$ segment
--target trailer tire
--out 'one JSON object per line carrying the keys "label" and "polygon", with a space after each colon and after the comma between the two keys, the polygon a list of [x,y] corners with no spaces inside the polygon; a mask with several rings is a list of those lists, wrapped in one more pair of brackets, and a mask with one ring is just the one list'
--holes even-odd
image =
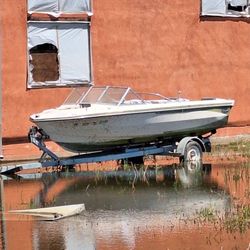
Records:
{"label": "trailer tire", "polygon": [[186,162],[195,162],[202,161],[202,153],[203,155],[202,149],[199,143],[195,141],[192,141],[188,142],[185,148],[184,154],[183,156],[183,160]]}

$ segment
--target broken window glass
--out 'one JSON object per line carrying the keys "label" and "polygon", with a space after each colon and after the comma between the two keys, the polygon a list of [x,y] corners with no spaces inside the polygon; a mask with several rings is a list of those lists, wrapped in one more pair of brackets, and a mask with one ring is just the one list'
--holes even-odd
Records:
{"label": "broken window glass", "polygon": [[88,84],[91,82],[91,73],[89,35],[89,23],[65,22],[60,23],[54,22],[30,22],[28,25],[28,39],[29,61],[29,87],[37,87],[47,85],[65,85]]}
{"label": "broken window glass", "polygon": [[204,16],[212,16],[231,17],[241,17],[248,18],[249,16],[249,11],[250,1],[248,0],[203,0],[201,1],[202,7],[202,11],[201,15]]}
{"label": "broken window glass", "polygon": [[90,85],[92,81],[90,43],[90,23],[92,14],[91,11],[91,0],[27,0],[28,9],[27,20],[28,54],[28,88],[50,86]]}
{"label": "broken window glass", "polygon": [[227,10],[229,14],[232,13],[230,14],[234,14],[236,15],[242,13],[240,14],[244,14],[244,13],[247,9],[248,5],[248,1],[246,0],[230,0],[229,2],[228,0],[227,6]]}
{"label": "broken window glass", "polygon": [[33,77],[33,80],[36,82],[57,81],[59,78],[59,66],[58,55],[58,51],[57,47],[52,44],[46,43],[42,44],[40,44],[31,48],[29,52],[30,52],[30,64],[32,68],[31,72]]}

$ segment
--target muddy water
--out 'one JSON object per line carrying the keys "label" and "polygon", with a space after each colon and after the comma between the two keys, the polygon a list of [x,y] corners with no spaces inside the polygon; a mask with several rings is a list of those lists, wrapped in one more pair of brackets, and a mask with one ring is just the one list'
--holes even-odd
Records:
{"label": "muddy water", "polygon": [[[185,166],[174,165],[161,167],[147,168],[142,167],[137,169],[133,168],[123,170],[106,172],[66,172],[43,174],[14,176],[1,179],[1,206],[2,212],[0,245],[2,249],[152,249],[156,250],[161,249],[250,249],[250,164],[229,164]],[[85,203],[86,211],[76,216],[53,222],[38,221],[31,217],[11,215],[6,212],[12,209],[34,208],[48,206],[74,204]]]}

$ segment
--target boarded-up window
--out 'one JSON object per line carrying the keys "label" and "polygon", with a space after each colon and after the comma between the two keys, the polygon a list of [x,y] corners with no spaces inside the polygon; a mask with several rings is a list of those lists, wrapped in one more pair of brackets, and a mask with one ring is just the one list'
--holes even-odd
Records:
{"label": "boarded-up window", "polygon": [[33,77],[34,82],[36,82],[57,81],[59,78],[59,74],[58,55],[58,51],[57,47],[51,44],[46,43],[44,44],[40,44],[31,48],[29,52],[31,60],[30,61],[30,65],[33,65],[33,68],[31,69],[31,73]]}
{"label": "boarded-up window", "polygon": [[[61,86],[82,85],[91,84],[92,78],[91,69],[90,36],[90,19],[83,21],[81,17],[78,21],[80,13],[84,13],[88,12],[87,16],[91,17],[90,10],[90,0],[40,0],[29,0],[28,4],[29,8],[29,15],[35,14],[33,18],[28,20],[28,43],[29,61],[28,84],[28,88],[50,86]],[[44,13],[54,17],[48,21],[48,16],[44,16]],[[62,18],[64,14],[70,14],[66,20]]]}

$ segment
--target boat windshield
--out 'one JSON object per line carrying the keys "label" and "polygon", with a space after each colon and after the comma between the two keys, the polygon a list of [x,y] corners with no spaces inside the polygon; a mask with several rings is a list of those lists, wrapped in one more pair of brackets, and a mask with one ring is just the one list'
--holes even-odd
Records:
{"label": "boat windshield", "polygon": [[149,99],[150,101],[158,100],[169,100],[169,99],[159,94],[143,93],[137,93],[130,88],[124,87],[117,87],[107,86],[101,87],[91,86],[90,88],[86,87],[78,88],[80,87],[74,89],[65,101],[63,105],[82,104],[108,104],[117,105],[138,104],[147,103]]}

